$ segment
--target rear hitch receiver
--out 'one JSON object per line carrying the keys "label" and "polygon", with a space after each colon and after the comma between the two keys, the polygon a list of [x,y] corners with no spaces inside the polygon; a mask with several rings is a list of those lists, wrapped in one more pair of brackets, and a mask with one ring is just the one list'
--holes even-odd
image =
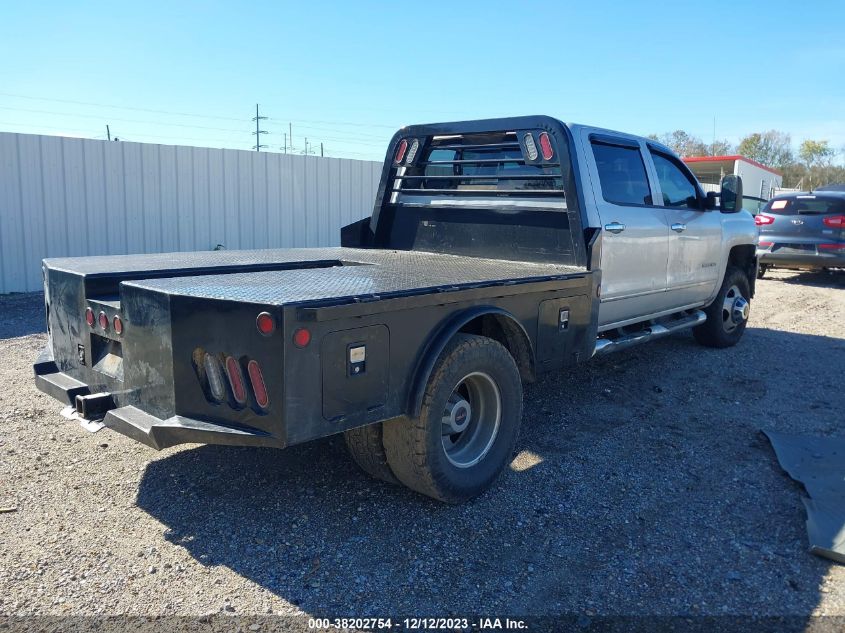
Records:
{"label": "rear hitch receiver", "polygon": [[109,410],[117,408],[111,393],[104,392],[95,394],[81,395],[77,395],[75,399],[75,408],[79,418],[86,420],[101,420]]}

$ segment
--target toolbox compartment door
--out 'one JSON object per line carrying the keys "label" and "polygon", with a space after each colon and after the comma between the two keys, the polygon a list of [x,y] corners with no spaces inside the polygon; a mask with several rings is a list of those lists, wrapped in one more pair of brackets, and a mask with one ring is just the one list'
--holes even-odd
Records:
{"label": "toolbox compartment door", "polygon": [[344,422],[359,418],[363,423],[386,404],[389,384],[389,330],[384,324],[333,332],[323,337],[321,345],[322,377],[322,401],[323,417],[330,421]]}

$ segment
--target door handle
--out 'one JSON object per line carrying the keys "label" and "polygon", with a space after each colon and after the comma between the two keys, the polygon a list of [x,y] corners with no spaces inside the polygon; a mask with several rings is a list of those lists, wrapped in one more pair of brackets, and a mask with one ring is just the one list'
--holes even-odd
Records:
{"label": "door handle", "polygon": [[671,225],[671,229],[676,232],[680,233],[686,230],[686,224],[680,223],[675,223]]}
{"label": "door handle", "polygon": [[604,225],[604,229],[609,232],[616,234],[620,233],[626,229],[626,225],[621,223],[615,222]]}

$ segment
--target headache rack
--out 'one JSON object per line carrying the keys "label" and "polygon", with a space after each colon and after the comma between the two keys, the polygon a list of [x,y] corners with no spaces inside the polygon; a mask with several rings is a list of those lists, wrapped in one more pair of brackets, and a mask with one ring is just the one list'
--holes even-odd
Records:
{"label": "headache rack", "polygon": [[415,204],[421,195],[428,204],[432,196],[500,198],[536,198],[551,197],[559,199],[552,206],[560,206],[564,196],[564,180],[558,153],[548,132],[536,129],[459,134],[433,135],[427,138],[410,138],[408,144],[418,144],[418,150],[394,156],[395,174],[390,192],[390,202],[394,204]]}

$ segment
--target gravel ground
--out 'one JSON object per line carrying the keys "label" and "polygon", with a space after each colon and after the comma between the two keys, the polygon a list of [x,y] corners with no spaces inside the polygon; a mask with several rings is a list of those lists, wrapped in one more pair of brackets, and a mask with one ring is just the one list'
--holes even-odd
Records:
{"label": "gravel ground", "polygon": [[400,488],[369,480],[353,466],[337,438],[283,450],[188,446],[156,452],[107,430],[92,435],[58,415],[59,404],[34,389],[30,365],[45,342],[40,295],[0,297],[0,506],[17,510],[0,514],[0,614],[310,614],[314,616],[465,613],[498,614],[664,614],[845,615],[845,568],[808,554],[800,487],[783,474],[761,429],[834,436],[843,434],[845,342],[845,277],[775,273],[760,281],[748,331],[740,345],[727,351],[699,348],[690,335],[680,335],[549,376],[528,387],[520,453],[492,491],[462,507],[444,506]]}

